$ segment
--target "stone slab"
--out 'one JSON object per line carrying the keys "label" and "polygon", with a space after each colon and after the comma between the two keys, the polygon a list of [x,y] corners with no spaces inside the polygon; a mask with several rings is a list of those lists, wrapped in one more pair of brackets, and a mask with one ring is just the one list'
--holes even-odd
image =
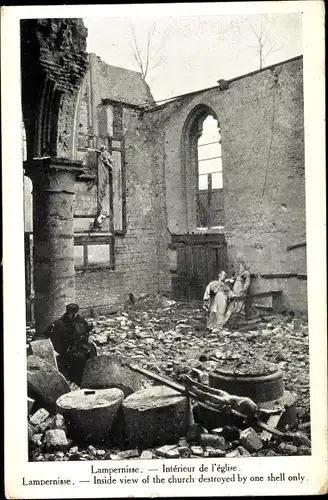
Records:
{"label": "stone slab", "polygon": [[30,342],[31,351],[33,355],[39,357],[43,359],[53,366],[58,371],[57,357],[52,343],[50,339],[40,339],[42,340],[37,340]]}
{"label": "stone slab", "polygon": [[27,371],[28,393],[41,403],[47,408],[54,408],[57,399],[64,394],[70,392],[70,387],[64,376],[56,370],[56,368],[43,359],[33,355],[27,357]]}

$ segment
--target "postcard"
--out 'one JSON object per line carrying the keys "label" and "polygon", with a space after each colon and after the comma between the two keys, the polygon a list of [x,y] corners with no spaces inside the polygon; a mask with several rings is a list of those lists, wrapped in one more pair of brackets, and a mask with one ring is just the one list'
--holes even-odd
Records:
{"label": "postcard", "polygon": [[269,2],[2,7],[2,102],[4,274],[5,491],[7,499],[296,495],[327,493],[327,385],[325,196],[324,5],[321,1]]}

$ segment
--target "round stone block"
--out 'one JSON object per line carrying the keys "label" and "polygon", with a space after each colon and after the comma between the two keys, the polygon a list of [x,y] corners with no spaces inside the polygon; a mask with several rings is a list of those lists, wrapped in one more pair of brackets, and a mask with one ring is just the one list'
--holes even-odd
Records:
{"label": "round stone block", "polygon": [[155,386],[137,392],[126,398],[122,405],[123,409],[126,435],[128,443],[132,446],[141,446],[145,449],[156,445],[174,443],[181,437],[186,436],[188,425],[189,405],[186,397],[171,389],[165,386]]}
{"label": "round stone block", "polygon": [[238,371],[232,368],[231,369],[223,367],[222,369],[217,368],[213,371],[209,373],[209,386],[215,388],[220,389],[234,395],[248,397],[258,404],[274,401],[283,397],[284,393],[283,374],[281,370],[274,365],[267,363],[261,363],[261,371],[259,367],[256,372],[250,370],[250,365],[245,363],[245,367],[242,366]]}
{"label": "round stone block", "polygon": [[90,388],[94,389],[113,388],[113,387],[121,389],[126,397],[137,391],[139,391],[150,386],[149,381],[142,376],[132,371],[128,366],[124,366],[116,357],[102,355],[89,359],[87,362],[84,371],[81,384],[81,388]]}
{"label": "round stone block", "polygon": [[86,389],[74,391],[64,395],[57,400],[57,412],[63,415],[68,424],[68,431],[76,438],[88,442],[101,442],[108,439],[110,430],[124,397],[123,391],[114,388],[113,389],[91,390]]}
{"label": "round stone block", "polygon": [[53,409],[58,398],[64,394],[70,392],[70,387],[64,376],[52,365],[43,359],[33,355],[27,357],[27,372],[28,392],[30,396],[48,409]]}

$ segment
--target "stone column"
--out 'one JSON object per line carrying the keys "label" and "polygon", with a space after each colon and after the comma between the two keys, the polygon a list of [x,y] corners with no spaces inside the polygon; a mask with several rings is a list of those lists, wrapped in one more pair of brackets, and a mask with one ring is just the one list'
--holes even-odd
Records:
{"label": "stone column", "polygon": [[33,182],[33,229],[34,251],[33,255],[34,267],[35,310],[36,336],[41,337],[49,324],[64,313],[66,305],[75,299],[74,243],[73,208],[74,185],[77,175],[81,173],[82,169],[80,164],[64,161],[53,161],[46,166],[39,164],[30,169],[29,174]]}

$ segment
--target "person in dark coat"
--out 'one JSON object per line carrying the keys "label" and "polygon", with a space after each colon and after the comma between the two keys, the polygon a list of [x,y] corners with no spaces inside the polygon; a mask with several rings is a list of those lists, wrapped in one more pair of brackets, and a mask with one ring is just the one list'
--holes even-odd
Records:
{"label": "person in dark coat", "polygon": [[89,335],[94,325],[89,325],[87,321],[78,314],[80,307],[76,304],[68,304],[65,312],[62,317],[54,321],[47,329],[44,336],[51,339],[55,350],[58,354],[58,367],[60,372],[70,381],[80,385],[85,365],[87,360],[97,355],[96,345],[89,341]]}

